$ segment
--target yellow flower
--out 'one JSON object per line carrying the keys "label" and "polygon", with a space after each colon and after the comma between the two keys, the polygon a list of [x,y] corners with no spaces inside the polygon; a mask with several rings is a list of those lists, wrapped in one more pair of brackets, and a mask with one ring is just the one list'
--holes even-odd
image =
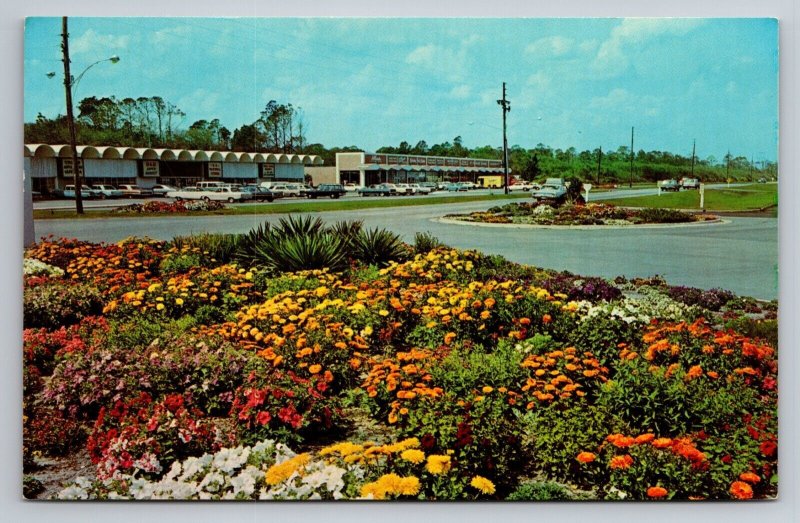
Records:
{"label": "yellow flower", "polygon": [[484,494],[490,495],[495,493],[495,486],[492,481],[488,480],[488,479],[478,475],[477,475],[471,480],[470,485],[480,491]]}
{"label": "yellow flower", "polygon": [[399,490],[398,494],[403,495],[413,496],[418,494],[420,489],[420,483],[419,479],[413,476],[409,476],[401,479],[399,486]]}
{"label": "yellow flower", "polygon": [[435,475],[442,475],[446,474],[450,471],[451,465],[450,456],[440,455],[432,455],[428,457],[426,467],[427,471]]}
{"label": "yellow flower", "polygon": [[181,298],[177,298],[175,301],[176,304],[179,305],[179,306],[184,304],[184,300]]}
{"label": "yellow flower", "polygon": [[309,372],[312,374],[316,374],[320,372],[322,368],[322,366],[318,364],[314,364],[309,367]]}
{"label": "yellow flower", "polygon": [[290,477],[298,470],[307,464],[310,460],[310,454],[306,453],[305,454],[301,454],[281,463],[274,465],[268,469],[265,475],[265,481],[270,485],[276,485],[284,481]]}
{"label": "yellow flower", "polygon": [[425,455],[423,451],[416,449],[409,449],[401,452],[401,458],[412,463],[417,464],[423,462],[425,459]]}
{"label": "yellow flower", "polygon": [[492,392],[494,389],[490,386],[485,386],[481,389],[484,394],[488,394]]}
{"label": "yellow flower", "polygon": [[156,307],[157,310],[163,310],[165,307],[163,303],[158,303]]}

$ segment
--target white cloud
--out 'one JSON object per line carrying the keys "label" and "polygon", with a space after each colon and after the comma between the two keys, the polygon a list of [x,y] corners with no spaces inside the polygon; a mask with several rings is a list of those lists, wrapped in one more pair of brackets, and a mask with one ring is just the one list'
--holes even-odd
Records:
{"label": "white cloud", "polygon": [[471,39],[467,39],[460,43],[460,48],[456,50],[444,47],[434,44],[429,44],[417,47],[406,56],[405,61],[408,64],[420,66],[442,75],[450,81],[460,81],[464,76],[466,66],[469,47],[474,43]]}
{"label": "white cloud", "polygon": [[461,84],[452,88],[450,92],[450,97],[457,99],[468,99],[471,95],[471,87],[465,84]]}
{"label": "white cloud", "polygon": [[589,107],[595,109],[620,109],[630,101],[630,94],[627,90],[620,88],[613,88],[606,96],[600,97],[594,97],[590,100]]}
{"label": "white cloud", "polygon": [[427,45],[418,47],[406,56],[406,62],[415,65],[422,65],[428,67],[432,67],[436,65],[436,57],[443,53],[443,49],[433,44],[429,44]]}
{"label": "white cloud", "polygon": [[220,93],[210,91],[204,88],[198,88],[178,100],[177,105],[186,111],[203,118],[219,113],[220,108],[218,104],[220,97]]}
{"label": "white cloud", "polygon": [[70,44],[70,53],[74,55],[83,54],[106,54],[121,49],[126,49],[130,41],[130,37],[127,35],[116,36],[99,34],[93,29],[89,29],[80,36],[71,39]]}
{"label": "white cloud", "polygon": [[179,41],[184,40],[188,43],[190,43],[188,39],[191,36],[192,30],[187,24],[178,26],[167,28],[153,32],[150,38],[150,43],[155,46],[168,45],[166,44],[174,45]]}
{"label": "white cloud", "polygon": [[547,57],[559,57],[568,53],[573,49],[574,43],[572,39],[559,36],[543,37],[537,40],[526,47],[525,52],[533,55]]}
{"label": "white cloud", "polygon": [[611,30],[610,37],[601,44],[593,64],[593,69],[604,72],[612,76],[626,68],[629,62],[626,52],[631,47],[644,44],[649,40],[661,36],[682,36],[703,24],[701,19],[639,18],[629,18],[624,20]]}

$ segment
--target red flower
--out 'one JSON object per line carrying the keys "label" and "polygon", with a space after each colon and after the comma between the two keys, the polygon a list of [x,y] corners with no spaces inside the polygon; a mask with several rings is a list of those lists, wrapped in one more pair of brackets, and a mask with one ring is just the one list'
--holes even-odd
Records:
{"label": "red flower", "polygon": [[775,453],[777,449],[777,445],[773,440],[768,440],[761,443],[759,448],[762,454],[767,457],[772,457]]}
{"label": "red flower", "polygon": [[665,488],[658,486],[649,487],[647,491],[647,496],[654,499],[658,499],[666,497],[668,492]]}
{"label": "red flower", "polygon": [[183,406],[184,400],[182,395],[178,394],[171,394],[166,396],[164,400],[164,404],[167,409],[174,414],[179,409]]}
{"label": "red flower", "polygon": [[256,422],[262,426],[267,424],[271,421],[272,417],[270,413],[266,411],[260,411],[256,416]]}
{"label": "red flower", "polygon": [[730,488],[730,492],[733,497],[740,500],[749,499],[753,498],[753,492],[752,487],[748,484],[742,481],[736,481],[732,483]]}

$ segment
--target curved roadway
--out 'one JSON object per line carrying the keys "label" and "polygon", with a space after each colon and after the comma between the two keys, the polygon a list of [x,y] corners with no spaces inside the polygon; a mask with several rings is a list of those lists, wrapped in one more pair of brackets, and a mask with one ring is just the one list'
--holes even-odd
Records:
{"label": "curved roadway", "polygon": [[[640,277],[663,275],[670,284],[707,288],[720,287],[745,295],[766,299],[777,299],[778,228],[775,218],[728,218],[728,223],[684,227],[577,230],[493,228],[435,222],[444,214],[484,210],[494,204],[487,202],[454,202],[437,205],[308,213],[329,221],[362,219],[367,227],[384,227],[401,234],[406,241],[413,242],[416,231],[428,231],[451,246],[498,254],[516,262],[586,275]],[[36,220],[36,237],[50,235],[72,237],[93,241],[117,241],[129,236],[145,236],[166,240],[178,235],[206,232],[238,233],[245,232],[264,221],[275,222],[284,215],[268,215],[123,218]]]}

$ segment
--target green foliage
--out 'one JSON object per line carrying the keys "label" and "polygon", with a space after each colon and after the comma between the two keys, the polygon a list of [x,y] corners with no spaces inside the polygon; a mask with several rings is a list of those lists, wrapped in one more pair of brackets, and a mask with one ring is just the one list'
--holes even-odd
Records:
{"label": "green foliage", "polygon": [[444,247],[444,244],[430,232],[418,232],[415,234],[414,251],[417,254],[425,254],[439,247]]}
{"label": "green foliage", "polygon": [[743,315],[739,317],[726,322],[725,326],[737,332],[749,337],[763,340],[773,347],[778,347],[778,321],[773,319],[754,319]]}
{"label": "green foliage", "polygon": [[23,478],[23,496],[27,499],[34,499],[37,495],[45,490],[45,488],[41,481],[34,477],[35,476],[25,475]]}
{"label": "green foliage", "polygon": [[256,261],[275,272],[292,272],[327,268],[335,272],[346,268],[347,263],[341,239],[329,233],[314,233],[295,237],[275,236],[264,242],[256,248]]}
{"label": "green foliage", "polygon": [[682,223],[691,222],[692,220],[690,215],[682,211],[671,209],[649,208],[645,208],[640,210],[637,216],[631,220],[646,223]]}
{"label": "green foliage", "polygon": [[391,261],[401,261],[408,257],[408,249],[397,234],[385,229],[377,228],[365,231],[361,231],[351,239],[350,243],[351,253],[354,259],[370,265],[385,266]]}
{"label": "green foliage", "polygon": [[582,191],[582,187],[583,181],[579,178],[572,178],[567,181],[567,185],[566,200],[570,202],[577,202],[583,200]]}
{"label": "green foliage", "polygon": [[558,483],[550,481],[533,481],[522,483],[505,499],[509,501],[563,501],[576,499],[569,489]]}
{"label": "green foliage", "polygon": [[516,350],[510,342],[504,340],[491,352],[459,350],[455,350],[431,370],[433,381],[446,390],[462,395],[471,395],[485,386],[491,386],[495,388],[506,386],[510,383],[524,382],[525,371],[520,365],[523,359],[524,354]]}
{"label": "green foliage", "polygon": [[159,271],[163,274],[168,274],[183,273],[188,271],[192,268],[200,266],[201,264],[200,256],[197,254],[177,254],[179,255],[169,256],[164,258],[159,265]]}
{"label": "green foliage", "polygon": [[100,292],[94,287],[87,285],[64,285],[57,282],[53,282],[31,287],[25,287],[23,297],[23,319],[25,328],[34,328],[41,327],[52,329],[73,324],[90,315],[97,315],[102,312],[103,304]]}

